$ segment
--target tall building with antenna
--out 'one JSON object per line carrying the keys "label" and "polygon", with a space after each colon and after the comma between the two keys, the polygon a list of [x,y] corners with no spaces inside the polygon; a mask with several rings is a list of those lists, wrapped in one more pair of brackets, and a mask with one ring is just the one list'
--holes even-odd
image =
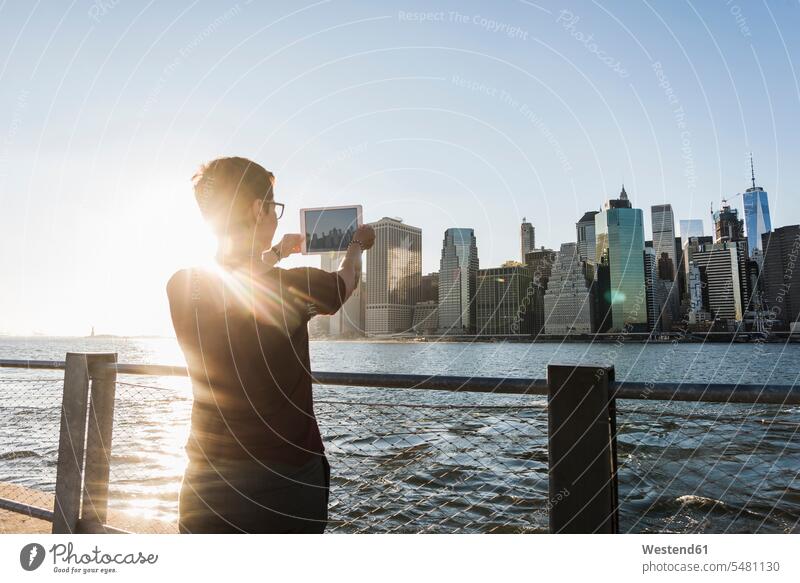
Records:
{"label": "tall building with antenna", "polygon": [[751,169],[751,180],[752,186],[743,193],[743,197],[746,233],[748,241],[748,250],[751,257],[755,256],[756,249],[762,252],[762,235],[771,231],[771,223],[768,200],[768,193],[762,188],[756,185],[753,163],[752,153],[750,157]]}

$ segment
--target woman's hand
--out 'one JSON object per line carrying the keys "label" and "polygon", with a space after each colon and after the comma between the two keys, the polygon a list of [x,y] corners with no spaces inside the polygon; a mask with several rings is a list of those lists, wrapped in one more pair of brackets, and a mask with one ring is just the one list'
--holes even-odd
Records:
{"label": "woman's hand", "polygon": [[302,234],[287,234],[282,237],[280,242],[275,246],[279,251],[281,258],[283,258],[295,253],[301,252]]}
{"label": "woman's hand", "polygon": [[353,239],[359,242],[362,249],[366,251],[374,245],[375,237],[375,233],[373,227],[365,224],[358,227],[353,237]]}

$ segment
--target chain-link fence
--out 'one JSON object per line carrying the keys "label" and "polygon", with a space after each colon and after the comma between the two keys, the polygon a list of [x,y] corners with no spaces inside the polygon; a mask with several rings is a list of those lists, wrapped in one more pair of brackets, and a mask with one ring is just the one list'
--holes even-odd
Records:
{"label": "chain-link fence", "polygon": [[178,495],[186,462],[184,447],[189,432],[192,396],[187,383],[173,379],[122,377],[117,381],[115,404],[112,447],[110,462],[108,524],[131,532],[152,533],[164,533],[177,532]]}
{"label": "chain-link fence", "polygon": [[[546,400],[541,397],[439,391],[315,386],[315,408],[332,471],[328,532],[547,532],[549,507]],[[791,406],[620,400],[617,408],[620,523],[621,532],[760,532],[777,533],[800,532],[800,407]],[[192,397],[188,379],[124,376],[118,379],[110,470],[108,524],[135,532],[177,532],[178,492],[186,462],[184,447],[188,435]],[[52,510],[64,376],[59,373],[47,377],[0,377],[0,497]]]}
{"label": "chain-link fence", "polygon": [[732,403],[722,404],[621,400],[617,410],[619,471],[620,532],[699,533],[800,533],[800,408],[793,406],[761,405]]}
{"label": "chain-link fence", "polygon": [[442,393],[415,390],[361,391],[357,398],[339,389],[318,389],[317,414],[331,467],[330,532],[502,532],[523,533],[547,531],[547,511],[542,511],[548,498],[547,430],[546,404],[544,398]]}
{"label": "chain-link fence", "polygon": [[60,416],[63,382],[63,374],[32,377],[16,374],[0,377],[0,497],[52,511],[59,441]]}
{"label": "chain-link fence", "polygon": [[[361,389],[315,387],[315,409],[331,469],[328,532],[546,532],[547,512],[538,512],[547,501],[546,409],[543,398],[444,393],[435,391]],[[117,387],[109,488],[109,525],[137,532],[177,532],[178,493],[186,460],[183,448],[188,436],[191,392],[157,384],[119,381]]]}

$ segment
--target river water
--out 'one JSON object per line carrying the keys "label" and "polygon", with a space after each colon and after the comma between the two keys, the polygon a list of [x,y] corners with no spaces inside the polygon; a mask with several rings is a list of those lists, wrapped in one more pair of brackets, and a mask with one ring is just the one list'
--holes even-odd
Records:
{"label": "river water", "polygon": [[[332,469],[330,530],[344,532],[547,532],[548,499],[546,406],[543,398],[432,391],[315,387],[316,410]],[[618,406],[620,529],[627,532],[800,532],[800,408],[734,404],[719,405],[652,401],[619,401]],[[544,377],[549,363],[614,364],[617,380],[796,384],[800,375],[800,344],[584,344],[311,342],[313,370],[483,376]],[[117,388],[110,494],[110,508],[141,518],[175,521],[191,400],[188,379],[122,376]],[[0,369],[0,481],[52,492],[54,481],[62,373]],[[184,364],[174,338],[0,338],[0,359],[63,359],[66,351],[117,351],[120,362]]]}

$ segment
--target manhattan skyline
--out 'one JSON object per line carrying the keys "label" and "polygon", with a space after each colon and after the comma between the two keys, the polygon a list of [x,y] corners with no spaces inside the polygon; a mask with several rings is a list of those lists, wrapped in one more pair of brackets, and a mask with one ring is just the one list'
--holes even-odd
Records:
{"label": "manhattan skyline", "polygon": [[[482,266],[498,266],[519,254],[519,224],[523,216],[536,228],[536,245],[555,249],[575,239],[575,222],[617,194],[623,181],[637,208],[671,203],[676,221],[699,218],[711,234],[710,204],[717,210],[723,197],[744,216],[742,197],[731,198],[750,186],[749,154],[754,153],[756,180],[768,193],[773,228],[800,223],[800,174],[792,164],[800,152],[800,138],[795,131],[800,92],[796,71],[800,12],[796,5],[720,6],[667,3],[526,3],[415,2],[390,6],[353,2],[238,4],[228,7],[201,2],[178,2],[158,7],[86,2],[69,5],[5,5],[1,9],[0,122],[0,224],[6,243],[0,256],[0,299],[7,308],[0,333],[86,334],[93,324],[99,333],[162,334],[170,331],[163,284],[175,269],[214,254],[192,196],[190,178],[199,164],[222,154],[249,156],[277,174],[276,199],[288,205],[278,233],[299,232],[298,211],[303,207],[362,203],[367,223],[391,215],[423,229],[422,273],[438,270],[441,234],[448,228],[474,228]],[[319,264],[317,257],[291,257],[286,265]],[[644,212],[644,231],[651,233],[650,212]]]}

